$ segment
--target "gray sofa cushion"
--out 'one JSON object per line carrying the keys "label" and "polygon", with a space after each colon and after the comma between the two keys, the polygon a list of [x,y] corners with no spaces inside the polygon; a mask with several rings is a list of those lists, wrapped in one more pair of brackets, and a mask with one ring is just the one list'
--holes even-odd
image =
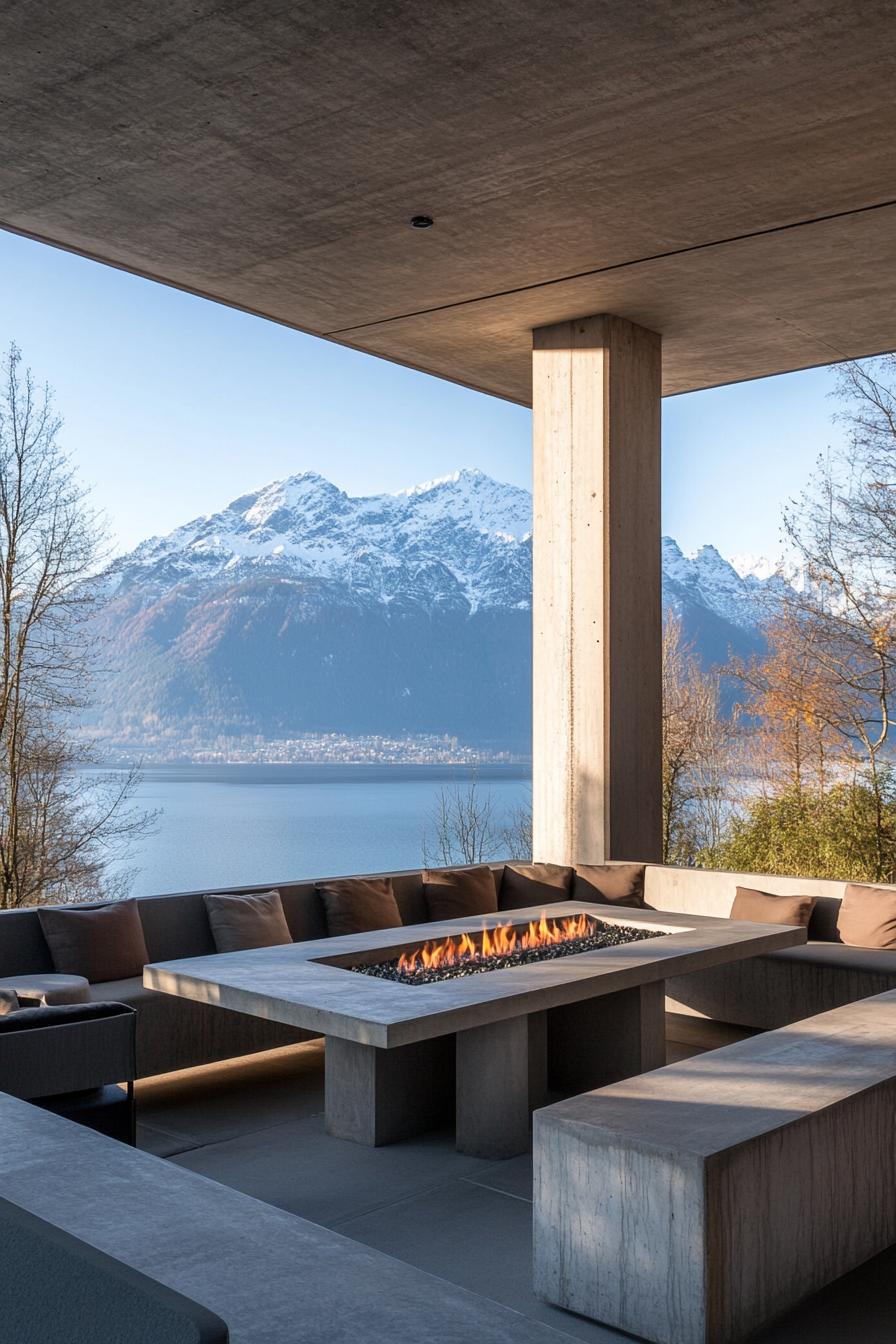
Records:
{"label": "gray sofa cushion", "polygon": [[772,954],[776,959],[825,967],[843,972],[852,971],[896,977],[896,949],[882,949],[847,946],[826,941],[810,941],[804,945],[785,949]]}
{"label": "gray sofa cushion", "polygon": [[233,895],[229,894],[205,895],[204,900],[216,948],[219,954],[287,944],[293,941],[285,918],[279,892],[275,890],[265,893]]}
{"label": "gray sofa cushion", "polygon": [[82,976],[92,983],[123,978],[141,974],[148,957],[143,930],[136,900],[128,900],[92,908],[42,908],[37,911],[41,926],[50,950],[55,970],[59,973]]}
{"label": "gray sofa cushion", "polygon": [[828,942],[813,942],[667,981],[667,1006],[673,1011],[683,1009],[721,1021],[761,1029],[773,1029],[896,988],[896,951],[853,948]]}
{"label": "gray sofa cushion", "polygon": [[36,1000],[46,1004],[82,1003],[90,1001],[90,991],[89,982],[82,976],[50,974],[43,975],[23,975],[6,977],[0,980],[0,992],[4,989],[12,990],[21,998]]}
{"label": "gray sofa cushion", "polygon": [[114,1002],[101,1002],[95,1001],[90,1003],[50,1005],[23,1008],[0,1017],[0,1034],[37,1029],[43,1027],[60,1026],[72,1022],[81,1022],[123,1015],[127,1012],[127,1006]]}

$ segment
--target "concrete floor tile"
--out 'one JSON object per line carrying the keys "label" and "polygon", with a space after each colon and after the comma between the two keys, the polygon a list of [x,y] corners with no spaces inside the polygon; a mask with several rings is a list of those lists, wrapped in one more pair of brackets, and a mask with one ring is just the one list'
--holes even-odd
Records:
{"label": "concrete floor tile", "polygon": [[531,1205],[533,1197],[533,1161],[530,1153],[509,1160],[496,1163],[488,1167],[485,1171],[479,1172],[465,1179],[526,1201]]}
{"label": "concrete floor tile", "polygon": [[344,1222],[339,1229],[344,1235],[510,1307],[569,1336],[593,1344],[619,1344],[630,1337],[540,1302],[532,1293],[532,1207],[528,1202],[462,1178],[444,1187]]}
{"label": "concrete floor tile", "polygon": [[318,1223],[335,1227],[346,1219],[482,1170],[491,1163],[456,1153],[452,1134],[431,1135],[389,1146],[373,1148],[328,1137],[320,1115],[188,1151],[172,1160],[222,1183]]}
{"label": "concrete floor tile", "polygon": [[151,1153],[159,1157],[170,1157],[198,1146],[195,1140],[181,1135],[176,1135],[138,1121],[137,1126],[137,1148],[142,1151]]}

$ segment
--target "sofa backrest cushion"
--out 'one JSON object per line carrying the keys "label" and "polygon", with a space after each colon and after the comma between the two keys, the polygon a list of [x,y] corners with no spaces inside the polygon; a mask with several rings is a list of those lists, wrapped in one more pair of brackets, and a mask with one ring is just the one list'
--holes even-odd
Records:
{"label": "sofa backrest cushion", "polygon": [[42,932],[36,908],[0,911],[0,977],[8,977],[23,974],[52,974],[54,969],[48,946]]}
{"label": "sofa backrest cushion", "polygon": [[648,908],[729,919],[737,885],[741,885],[780,895],[807,895],[817,898],[809,926],[808,933],[810,941],[838,941],[837,919],[846,884],[842,881],[654,865],[648,865],[645,874],[645,902]]}
{"label": "sofa backrest cushion", "polygon": [[203,892],[137,898],[146,942],[149,962],[157,962],[213,954],[216,950],[204,902]]}
{"label": "sofa backrest cushion", "polygon": [[51,954],[55,971],[62,974],[80,975],[92,983],[124,979],[141,975],[148,956],[142,923],[136,901],[126,900],[92,908],[43,908],[38,910],[38,917]]}
{"label": "sofa backrest cushion", "polygon": [[273,891],[249,894],[210,894],[203,897],[217,951],[221,953],[234,952],[287,944],[292,942],[292,935],[286,921],[279,892]]}

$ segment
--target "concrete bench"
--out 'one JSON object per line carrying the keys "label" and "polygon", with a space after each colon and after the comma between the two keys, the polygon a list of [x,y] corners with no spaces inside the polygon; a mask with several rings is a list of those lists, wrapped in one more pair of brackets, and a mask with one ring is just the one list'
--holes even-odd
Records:
{"label": "concrete bench", "polygon": [[[154,1338],[194,1342],[223,1340],[222,1327],[229,1329],[229,1344],[325,1344],[343,1341],[390,1342],[426,1336],[447,1344],[556,1344],[557,1331],[335,1233],[146,1153],[142,1153],[5,1094],[0,1094],[0,1183],[10,1235],[14,1235],[16,1209],[25,1211],[29,1234],[41,1253],[43,1284],[21,1280],[0,1252],[0,1337],[21,1344],[90,1340],[90,1344],[149,1344],[145,1334],[124,1332],[114,1323],[119,1303],[129,1324],[136,1318],[135,1301],[143,1295],[151,1320],[168,1311],[171,1325]],[[9,1334],[6,1324],[41,1287],[41,1333]],[[103,1321],[113,1321],[109,1334],[102,1322],[78,1315],[99,1294],[105,1295]],[[154,1301],[145,1292],[153,1283],[171,1291]],[[140,1276],[117,1273],[109,1258]],[[82,1255],[69,1239],[101,1254]],[[53,1229],[65,1236],[46,1248]]]}
{"label": "concrete bench", "polygon": [[734,1344],[802,1299],[896,1242],[896,992],[891,991],[672,1066],[568,1100],[535,1113],[535,1291],[555,1305],[661,1344]]}

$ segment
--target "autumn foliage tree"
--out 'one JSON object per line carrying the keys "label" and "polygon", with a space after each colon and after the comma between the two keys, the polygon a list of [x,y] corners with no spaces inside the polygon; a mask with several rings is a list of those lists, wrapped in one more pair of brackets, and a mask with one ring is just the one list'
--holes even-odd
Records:
{"label": "autumn foliage tree", "polygon": [[758,786],[733,815],[730,831],[717,856],[726,867],[888,881],[896,880],[896,786],[892,762],[894,699],[896,683],[896,356],[842,367],[838,387],[846,436],[845,448],[821,458],[809,487],[785,514],[785,532],[799,564],[801,583],[782,593],[777,612],[767,628],[767,656],[732,668],[746,688],[745,712],[756,746]]}

